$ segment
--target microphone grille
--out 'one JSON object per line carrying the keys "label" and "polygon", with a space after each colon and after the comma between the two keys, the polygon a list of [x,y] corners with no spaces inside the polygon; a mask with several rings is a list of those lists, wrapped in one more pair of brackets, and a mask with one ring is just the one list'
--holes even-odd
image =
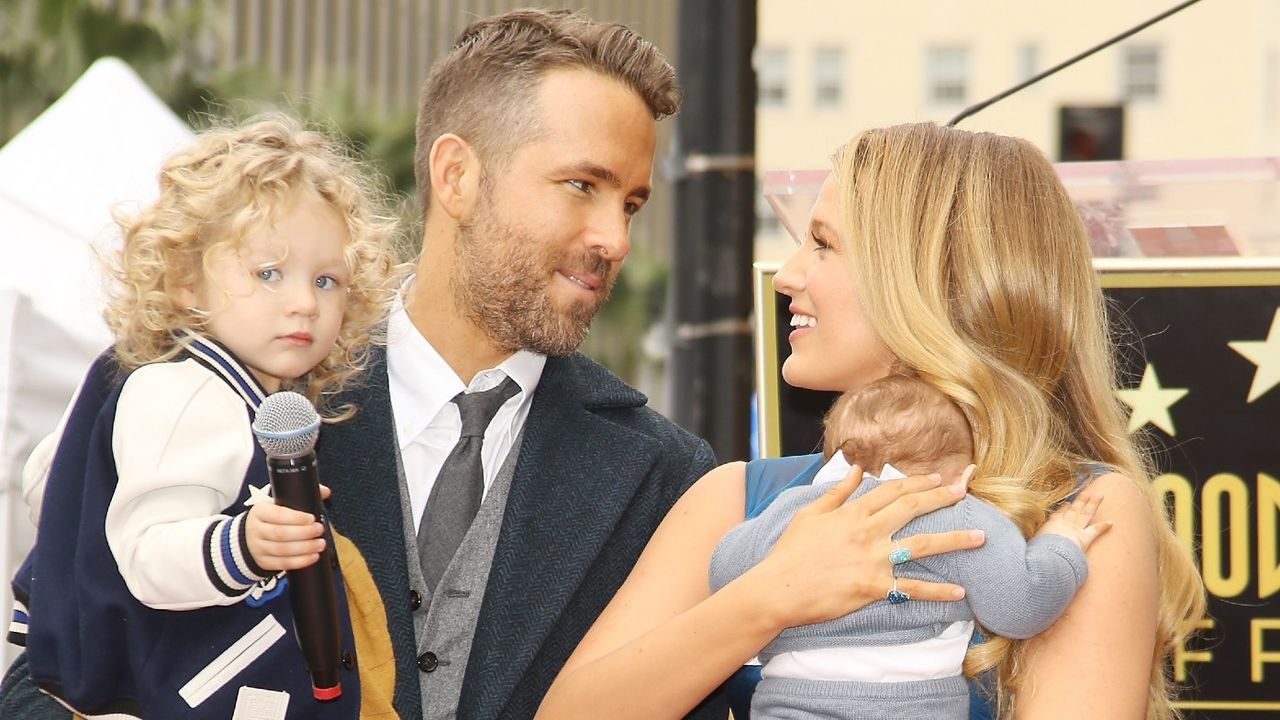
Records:
{"label": "microphone grille", "polygon": [[316,443],[321,421],[310,401],[302,395],[291,391],[280,391],[269,396],[261,403],[251,429],[268,457],[293,457],[310,451]]}

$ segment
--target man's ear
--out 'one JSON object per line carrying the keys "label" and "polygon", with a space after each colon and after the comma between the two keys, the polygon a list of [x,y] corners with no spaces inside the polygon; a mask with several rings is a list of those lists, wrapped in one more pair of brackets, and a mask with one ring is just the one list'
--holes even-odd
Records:
{"label": "man's ear", "polygon": [[451,132],[440,136],[432,145],[428,159],[430,171],[431,192],[434,199],[455,221],[469,214],[479,189],[480,163],[472,147],[463,139]]}

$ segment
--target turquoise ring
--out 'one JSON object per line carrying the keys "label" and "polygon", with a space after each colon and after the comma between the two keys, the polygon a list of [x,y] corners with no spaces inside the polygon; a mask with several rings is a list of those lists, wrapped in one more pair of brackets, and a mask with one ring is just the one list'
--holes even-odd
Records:
{"label": "turquoise ring", "polygon": [[909,549],[899,546],[895,539],[895,549],[889,552],[888,556],[889,562],[893,565],[900,565],[908,562],[911,558],[911,554]]}

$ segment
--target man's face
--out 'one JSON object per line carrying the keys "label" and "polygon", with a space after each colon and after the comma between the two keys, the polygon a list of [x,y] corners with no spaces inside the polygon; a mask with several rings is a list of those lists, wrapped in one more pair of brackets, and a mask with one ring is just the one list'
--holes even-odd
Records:
{"label": "man's face", "polygon": [[544,75],[537,92],[538,106],[529,110],[541,114],[540,133],[509,157],[497,173],[484,179],[474,211],[458,227],[456,267],[449,283],[457,308],[504,351],[526,349],[552,356],[568,355],[580,345],[595,314],[604,303],[629,248],[630,219],[648,199],[656,135],[655,122],[641,98],[620,82],[586,70],[557,70]]}

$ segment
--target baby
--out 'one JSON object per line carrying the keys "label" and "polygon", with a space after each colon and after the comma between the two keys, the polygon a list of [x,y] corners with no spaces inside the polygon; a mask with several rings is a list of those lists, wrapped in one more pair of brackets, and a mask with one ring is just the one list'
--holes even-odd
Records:
{"label": "baby", "polygon": [[[1100,497],[1064,504],[1028,543],[1010,519],[971,495],[956,504],[913,520],[897,533],[897,538],[969,528],[984,530],[986,542],[980,548],[912,560],[906,548],[896,547],[889,555],[895,578],[885,599],[833,620],[786,629],[761,650],[763,670],[750,707],[753,718],[926,718],[944,720],[968,718],[969,690],[961,666],[977,620],[990,633],[1024,639],[1045,630],[1062,613],[1088,574],[1084,551],[1108,526],[1091,524]],[[852,497],[860,496],[885,481],[913,474],[971,475],[972,435],[963,413],[947,396],[921,379],[894,375],[839,398],[827,415],[824,448],[830,459],[811,484],[783,491],[762,514],[735,527],[721,539],[712,556],[710,574],[712,592],[724,586],[764,558],[794,515],[845,476],[853,464],[878,470],[878,477],[867,476]],[[914,602],[896,586],[898,577],[958,583],[966,589],[965,602]]]}

